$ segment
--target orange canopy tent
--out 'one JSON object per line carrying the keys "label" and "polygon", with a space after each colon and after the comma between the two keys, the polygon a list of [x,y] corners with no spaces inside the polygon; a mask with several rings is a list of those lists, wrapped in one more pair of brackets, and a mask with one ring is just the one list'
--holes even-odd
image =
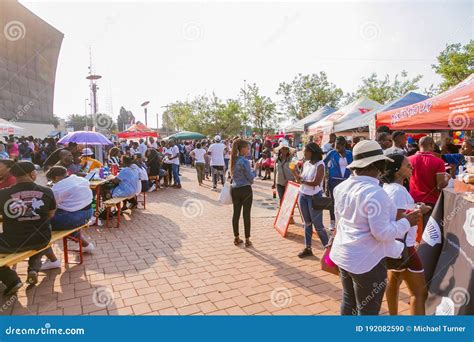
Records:
{"label": "orange canopy tent", "polygon": [[123,132],[117,134],[118,138],[123,139],[145,138],[146,137],[158,137],[157,133],[140,122],[137,122]]}
{"label": "orange canopy tent", "polygon": [[464,81],[439,95],[411,105],[380,113],[376,117],[376,127],[387,126],[392,130],[427,131],[460,130],[474,130],[474,73]]}

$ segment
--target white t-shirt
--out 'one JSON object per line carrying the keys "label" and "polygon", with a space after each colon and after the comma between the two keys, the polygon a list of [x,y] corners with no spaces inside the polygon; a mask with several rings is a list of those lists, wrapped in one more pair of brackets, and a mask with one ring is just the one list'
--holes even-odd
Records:
{"label": "white t-shirt", "polygon": [[174,164],[179,165],[180,163],[179,152],[180,154],[179,149],[177,145],[176,145],[168,149],[170,154],[171,152],[171,157],[169,158],[172,158],[178,155],[178,157],[171,160],[170,161],[171,164]]}
{"label": "white t-shirt", "polygon": [[145,154],[148,148],[145,144],[146,143],[141,143],[139,146],[139,153],[143,156],[145,156]]}
{"label": "white t-shirt", "polygon": [[224,151],[226,147],[224,144],[220,143],[212,143],[207,151],[211,153],[211,158],[210,165],[213,166],[225,166],[224,157]]}
{"label": "white t-shirt", "polygon": [[156,142],[154,142],[150,144],[150,147],[153,148],[157,149],[158,146]]}
{"label": "white t-shirt", "polygon": [[328,142],[329,143],[324,144],[322,149],[323,153],[327,153],[332,150],[333,150],[333,148],[332,144]]}
{"label": "white t-shirt", "polygon": [[[322,160],[314,164],[308,161],[304,162],[303,169],[301,175],[301,181],[312,181],[316,176],[319,165],[324,165],[324,161]],[[322,191],[322,185],[324,178],[324,176],[319,186],[310,186],[303,183],[300,187],[299,192],[303,193],[303,194],[312,196]]]}
{"label": "white t-shirt", "polygon": [[52,188],[58,208],[70,212],[75,212],[80,210],[91,204],[93,195],[89,185],[89,181],[83,177],[79,177],[75,175],[72,175],[54,184]]}
{"label": "white t-shirt", "polygon": [[[408,210],[415,210],[415,204],[414,200],[410,194],[405,187],[397,183],[391,183],[389,184],[384,184],[383,187],[384,190],[388,195],[392,201],[397,210],[399,209]],[[406,245],[409,247],[415,246],[416,240],[417,230],[417,226],[412,226],[408,232],[406,240]]]}
{"label": "white t-shirt", "polygon": [[197,148],[193,150],[193,151],[196,161],[194,162],[199,163],[205,163],[205,158],[206,150],[205,150],[201,148]]}
{"label": "white t-shirt", "polygon": [[342,177],[344,177],[346,169],[348,164],[347,162],[347,158],[345,156],[344,158],[340,157],[339,161],[339,165]]}

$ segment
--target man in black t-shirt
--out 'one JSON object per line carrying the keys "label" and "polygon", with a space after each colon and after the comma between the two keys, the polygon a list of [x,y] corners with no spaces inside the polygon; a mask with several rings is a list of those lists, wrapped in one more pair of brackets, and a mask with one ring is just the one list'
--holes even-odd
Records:
{"label": "man in black t-shirt", "polygon": [[[3,217],[3,233],[0,234],[0,253],[12,253],[35,249],[37,250],[47,246],[51,238],[51,233],[50,220],[53,216],[56,209],[56,204],[54,195],[51,189],[35,184],[36,176],[35,166],[30,162],[17,162],[10,169],[11,174],[17,178],[17,184],[9,188],[0,190],[0,213]],[[40,270],[42,253],[38,253],[37,255],[30,257],[29,262],[27,283],[32,284],[37,284],[37,272]],[[6,267],[0,268],[0,279],[7,287],[6,294],[10,287],[20,286],[18,276]]]}

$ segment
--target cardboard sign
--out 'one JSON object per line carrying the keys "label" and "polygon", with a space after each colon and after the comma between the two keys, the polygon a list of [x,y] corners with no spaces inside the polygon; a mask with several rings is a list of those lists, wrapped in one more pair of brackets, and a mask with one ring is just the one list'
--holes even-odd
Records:
{"label": "cardboard sign", "polygon": [[282,237],[285,237],[288,229],[289,223],[297,201],[298,199],[300,185],[296,183],[289,181],[284,194],[283,199],[276,217],[274,223],[274,227]]}

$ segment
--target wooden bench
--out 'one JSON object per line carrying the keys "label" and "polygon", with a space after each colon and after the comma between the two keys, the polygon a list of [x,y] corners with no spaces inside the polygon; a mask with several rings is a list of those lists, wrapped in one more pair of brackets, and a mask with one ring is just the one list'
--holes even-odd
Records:
{"label": "wooden bench", "polygon": [[[31,250],[22,252],[14,253],[0,253],[0,266],[12,266],[30,257],[51,247],[53,243],[61,239],[63,240],[64,259],[65,263],[69,263],[68,252],[70,251],[79,252],[80,262],[75,264],[83,264],[83,258],[81,236],[81,229],[89,226],[87,224],[73,229],[60,231],[52,231],[51,239],[48,245],[43,248],[39,250]],[[79,250],[68,250],[68,244],[67,246],[68,239],[79,243]],[[77,237],[70,236],[73,232],[78,232]]]}
{"label": "wooden bench", "polygon": [[117,224],[116,228],[119,228],[120,224],[120,220],[122,203],[123,201],[132,199],[136,197],[137,196],[131,196],[127,197],[120,197],[112,198],[102,203],[105,205],[106,211],[106,223],[105,227],[108,228],[109,226],[110,210],[113,206],[117,207]]}

